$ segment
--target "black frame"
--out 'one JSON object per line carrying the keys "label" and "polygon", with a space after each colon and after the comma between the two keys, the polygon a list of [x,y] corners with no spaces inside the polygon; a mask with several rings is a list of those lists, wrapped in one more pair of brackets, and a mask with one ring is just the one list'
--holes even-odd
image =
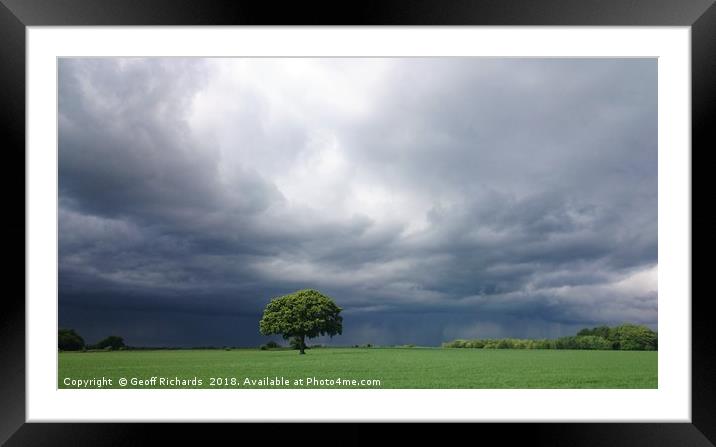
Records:
{"label": "black frame", "polygon": [[[2,176],[7,190],[25,180],[25,151],[25,26],[141,25],[431,25],[656,26],[690,26],[692,35],[692,147],[705,151],[716,146],[716,139],[708,133],[716,111],[716,4],[711,0],[452,0],[364,0],[284,2],[245,0],[0,0],[0,90],[4,155],[12,158],[7,164],[20,178]],[[709,336],[710,314],[707,310],[707,296],[692,300],[692,423],[512,424],[517,430],[498,424],[481,424],[478,428],[462,426],[468,436],[496,435],[501,441],[512,441],[519,437],[540,445],[592,445],[627,446],[716,445],[716,346]],[[25,282],[21,292],[4,297],[0,318],[0,441],[12,445],[120,445],[166,441],[169,431],[187,441],[193,436],[203,440],[223,434],[238,435],[232,426],[160,424],[55,424],[25,423]],[[22,220],[11,221],[5,238],[19,245],[25,238],[25,200],[16,195],[15,213],[22,209]],[[371,441],[364,425],[333,424],[342,439],[363,443]],[[385,440],[404,440],[407,432],[422,437],[426,426],[413,424],[406,430],[390,429],[380,437]],[[269,432],[273,442],[282,437],[294,443],[303,437],[292,429]],[[25,265],[25,247],[23,242],[23,266],[11,261],[7,276],[18,282]],[[241,434],[267,435],[266,426],[241,426]]]}

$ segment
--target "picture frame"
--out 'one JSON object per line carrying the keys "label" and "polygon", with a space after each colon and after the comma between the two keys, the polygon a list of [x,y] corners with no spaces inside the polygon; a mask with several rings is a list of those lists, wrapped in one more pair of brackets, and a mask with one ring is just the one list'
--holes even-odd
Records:
{"label": "picture frame", "polygon": [[[0,11],[0,52],[2,56],[3,116],[7,152],[21,160],[24,167],[25,127],[25,35],[27,26],[121,26],[166,25],[202,26],[215,25],[429,25],[444,26],[479,25],[580,26],[690,26],[692,34],[692,147],[714,147],[714,140],[708,133],[716,101],[716,7],[711,0],[692,0],[685,2],[639,0],[635,2],[542,0],[536,3],[525,0],[493,1],[455,1],[447,5],[438,1],[407,2],[398,0],[333,4],[321,2],[307,4],[289,3],[280,9],[258,2],[203,2],[160,0],[118,3],[87,0],[34,1],[2,0]],[[532,443],[555,445],[712,445],[716,442],[716,350],[709,340],[706,301],[692,298],[692,423],[676,424],[586,424],[582,423],[518,424],[518,430],[506,430],[499,424],[481,424],[480,431],[500,436],[504,441],[525,435]],[[25,300],[17,293],[6,299],[6,307],[0,317],[0,358],[5,359],[2,363],[0,439],[11,445],[42,444],[52,440],[53,445],[75,445],[79,443],[122,443],[139,437],[148,443],[164,439],[168,430],[179,436],[200,436],[203,430],[214,435],[231,427],[186,426],[135,424],[47,424],[25,423]],[[334,428],[357,439],[368,440],[367,427],[334,424]],[[21,225],[15,223],[10,232],[20,233]],[[411,428],[412,435],[419,435],[424,428]],[[19,244],[21,236],[13,234],[9,239]],[[246,428],[259,434],[267,428]],[[292,433],[280,433],[288,439]],[[11,271],[9,277],[20,277]]]}

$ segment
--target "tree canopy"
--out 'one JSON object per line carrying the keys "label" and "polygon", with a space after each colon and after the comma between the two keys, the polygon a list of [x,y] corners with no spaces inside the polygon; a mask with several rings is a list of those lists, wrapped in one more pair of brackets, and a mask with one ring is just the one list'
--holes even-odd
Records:
{"label": "tree canopy", "polygon": [[592,328],[586,328],[579,331],[578,336],[599,336],[609,341],[611,345],[612,349],[623,350],[658,350],[658,334],[646,326],[633,324],[623,324],[618,326],[612,327],[603,326]]}
{"label": "tree canopy", "polygon": [[279,334],[285,339],[294,337],[300,340],[300,354],[305,354],[305,339],[325,335],[333,336],[342,333],[342,317],[339,315],[342,309],[336,305],[332,299],[313,289],[306,289],[272,299],[265,308],[263,316],[259,324],[260,333],[264,335]]}
{"label": "tree canopy", "polygon": [[82,350],[85,346],[85,342],[83,338],[72,329],[64,329],[60,328],[58,332],[58,348],[61,350],[71,351]]}

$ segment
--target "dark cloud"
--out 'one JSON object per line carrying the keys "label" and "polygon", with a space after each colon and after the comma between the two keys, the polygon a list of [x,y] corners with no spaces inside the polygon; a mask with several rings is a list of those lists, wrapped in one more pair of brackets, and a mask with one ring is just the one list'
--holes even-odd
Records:
{"label": "dark cloud", "polygon": [[656,59],[482,59],[478,58],[400,59],[101,59],[61,59],[59,63],[59,322],[96,338],[109,331],[124,334],[130,343],[157,345],[252,345],[259,342],[258,319],[268,299],[300,288],[315,287],[334,297],[346,312],[345,332],[335,343],[414,343],[434,345],[450,338],[476,336],[559,336],[586,325],[630,321],[657,326],[657,133]]}

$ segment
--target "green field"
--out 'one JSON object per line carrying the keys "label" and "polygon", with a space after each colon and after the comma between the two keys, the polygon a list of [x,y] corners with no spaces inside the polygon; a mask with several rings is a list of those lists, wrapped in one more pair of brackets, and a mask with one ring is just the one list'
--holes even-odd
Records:
{"label": "green field", "polygon": [[[98,383],[90,380],[106,378],[102,388],[384,388],[657,388],[657,352],[634,351],[556,350],[508,350],[417,348],[323,348],[310,350],[302,357],[292,350],[264,351],[251,349],[219,350],[173,350],[94,352],[60,352],[58,388],[99,388]],[[309,378],[335,380],[340,382],[309,383]],[[201,385],[184,382],[176,383],[177,378],[186,382],[194,378],[201,379]],[[367,385],[353,382],[367,379],[381,381]],[[121,377],[128,381],[128,386],[119,386]],[[148,381],[143,384],[132,384],[132,379]],[[174,380],[161,385],[160,378]],[[264,382],[268,380],[284,379],[273,384]],[[84,379],[90,382],[70,382]]]}

